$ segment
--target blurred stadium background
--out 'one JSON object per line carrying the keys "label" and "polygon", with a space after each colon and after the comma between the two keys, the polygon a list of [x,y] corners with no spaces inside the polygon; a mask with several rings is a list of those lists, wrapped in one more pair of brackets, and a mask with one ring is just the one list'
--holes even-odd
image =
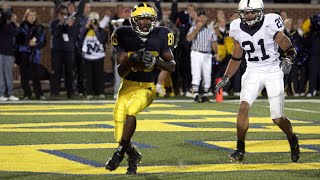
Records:
{"label": "blurred stadium background", "polygon": [[[51,59],[50,40],[50,33],[48,29],[48,25],[50,21],[54,18],[54,3],[51,1],[0,1],[0,5],[6,3],[13,7],[14,11],[17,14],[18,20],[16,21],[21,22],[26,9],[31,8],[35,9],[39,16],[39,22],[43,24],[46,28],[47,44],[43,50],[42,54],[42,58],[41,62],[49,71],[51,67],[50,57]],[[303,3],[305,4],[297,3],[299,4],[291,3],[273,3],[276,2],[289,2],[287,1],[273,1],[265,1],[265,12],[277,12],[286,11],[289,17],[293,19],[301,18],[305,19],[312,15],[319,13],[320,5],[317,1],[313,1],[309,3]],[[232,13],[237,11],[237,4],[230,0],[226,3],[222,0],[220,1],[218,0],[213,2],[207,1],[199,2],[201,1],[179,1],[178,7],[179,11],[184,10],[189,3],[193,4],[197,8],[204,9],[208,12],[209,22],[215,19],[217,14],[217,10],[223,10],[228,18]],[[97,11],[101,16],[104,15],[105,11],[110,10],[113,14],[124,8],[133,7],[137,1],[121,1],[112,3],[105,1],[92,1],[91,4],[91,11]],[[106,45],[106,54],[104,66],[104,70],[106,74],[107,81],[111,81],[113,74],[111,55],[111,45],[110,43]],[[19,82],[20,78],[19,73],[19,68],[17,65],[14,69],[15,86],[18,91],[20,86]],[[164,1],[162,4],[162,8],[171,8],[171,2]],[[106,92],[108,94],[108,82]],[[152,1],[148,1],[153,5],[154,5]],[[112,91],[112,88],[109,89]],[[76,4],[78,3],[76,0]]]}

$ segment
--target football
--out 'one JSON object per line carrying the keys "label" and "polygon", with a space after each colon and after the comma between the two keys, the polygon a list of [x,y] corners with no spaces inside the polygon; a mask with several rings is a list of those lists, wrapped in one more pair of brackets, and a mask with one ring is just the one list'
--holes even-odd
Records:
{"label": "football", "polygon": [[140,61],[136,61],[138,62],[134,62],[132,68],[137,71],[142,71],[146,69],[147,68],[145,64],[146,63],[144,63]]}

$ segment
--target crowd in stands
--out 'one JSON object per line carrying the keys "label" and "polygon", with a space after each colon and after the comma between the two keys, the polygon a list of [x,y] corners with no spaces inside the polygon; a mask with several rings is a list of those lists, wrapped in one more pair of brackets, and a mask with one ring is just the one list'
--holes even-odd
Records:
{"label": "crowd in stands", "polygon": [[[213,2],[230,3],[237,3],[240,1],[238,0],[179,0],[179,2],[187,2],[200,3]],[[266,3],[309,3],[312,1],[310,0],[265,0]],[[144,2],[146,1],[136,0],[93,0],[91,1],[100,2]],[[49,0],[23,0],[26,1],[51,1]],[[163,2],[173,2],[170,0],[163,0]],[[153,0],[147,0],[147,2],[153,2]],[[22,0],[18,0],[20,1]],[[65,0],[67,1],[69,0]]]}
{"label": "crowd in stands", "polygon": [[[15,101],[20,99],[13,94],[13,78],[12,71],[14,63],[19,65],[21,80],[21,86],[24,93],[22,99],[26,100],[33,99],[43,100],[47,99],[41,87],[41,49],[45,46],[46,41],[50,40],[51,55],[50,98],[58,97],[62,90],[61,85],[63,78],[67,98],[72,99],[76,95],[90,100],[95,96],[101,99],[105,99],[103,68],[106,54],[105,49],[111,33],[117,27],[130,24],[131,7],[117,6],[114,13],[108,10],[103,14],[99,14],[90,8],[89,0],[80,0],[78,6],[72,1],[54,0],[55,8],[55,17],[49,24],[50,37],[45,37],[44,26],[37,19],[37,12],[33,9],[27,9],[21,22],[18,21],[13,9],[5,5],[1,6],[0,31],[0,41],[5,43],[0,43],[0,101]],[[202,76],[209,76],[211,78],[203,77],[199,87],[195,89],[190,56],[194,47],[192,39],[186,37],[199,22],[199,16],[206,15],[205,11],[197,9],[191,4],[184,10],[178,12],[178,0],[171,0],[172,8],[161,8],[160,0],[155,0],[154,6],[158,9],[158,25],[165,25],[171,29],[175,36],[174,54],[176,63],[176,71],[171,74],[165,71],[159,71],[157,86],[157,94],[162,97],[177,95],[195,97],[195,92],[207,93],[209,97],[215,84],[215,79],[222,77],[230,59],[233,46],[232,40],[228,35],[230,22],[238,17],[238,13],[234,13],[228,18],[222,10],[217,11],[216,19],[208,19],[204,25],[214,36],[213,41],[217,43],[217,48],[205,52],[210,54],[211,73],[202,74]],[[289,75],[285,77],[285,86],[287,95],[312,97],[317,96],[320,88],[320,51],[316,48],[320,47],[320,15],[315,15],[307,19],[300,19],[294,20],[287,16],[286,11],[280,12],[285,25],[285,33],[291,40],[298,53],[298,57]],[[246,64],[243,59],[241,67],[231,80],[229,86],[223,89],[224,96],[232,95],[239,96],[241,88],[241,77],[244,72]],[[120,78],[114,67],[114,97],[116,97],[119,86]],[[117,67],[112,55],[113,66]],[[205,83],[210,78],[211,84]],[[32,80],[32,89],[29,85]]]}

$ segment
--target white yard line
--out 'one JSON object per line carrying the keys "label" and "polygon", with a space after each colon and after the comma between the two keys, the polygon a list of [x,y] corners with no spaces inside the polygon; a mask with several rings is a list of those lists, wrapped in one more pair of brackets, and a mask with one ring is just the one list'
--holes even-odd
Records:
{"label": "white yard line", "polygon": [[307,110],[303,109],[291,108],[287,108],[285,107],[284,109],[288,110],[301,112],[314,113],[320,113],[319,111]]}
{"label": "white yard line", "polygon": [[[320,99],[286,99],[285,102],[288,103],[288,102],[293,103],[291,102],[298,103],[302,103],[300,102],[309,103],[320,103]],[[319,111],[309,110],[296,108],[292,108],[284,107],[284,109],[288,110],[301,112],[314,113],[320,113]],[[231,103],[235,103],[235,104],[239,103],[239,100],[227,100],[224,102]],[[267,102],[268,104],[268,100],[266,99],[259,99],[254,102]],[[267,105],[269,106],[264,106],[269,108],[271,106]]]}
{"label": "white yard line", "polygon": [[[286,99],[285,102],[295,102],[300,103],[298,102],[311,103],[320,103],[320,99]],[[230,103],[238,103],[241,101],[238,99],[234,99],[236,100],[226,100],[223,102]],[[254,101],[256,102],[269,102],[268,99],[258,99],[256,100]]]}
{"label": "white yard line", "polygon": [[[43,101],[29,100],[27,101],[22,100],[18,101],[0,101],[0,104],[108,104],[115,103],[115,100],[61,100]],[[162,99],[160,100],[156,100],[153,102],[158,103],[176,103],[193,102],[193,99]],[[284,101],[287,102],[295,102],[316,103],[320,103],[320,99],[288,99]],[[234,99],[236,100],[224,100],[223,103],[234,103],[238,104],[239,103],[239,99]],[[268,100],[266,99],[259,99],[254,102],[268,102]]]}

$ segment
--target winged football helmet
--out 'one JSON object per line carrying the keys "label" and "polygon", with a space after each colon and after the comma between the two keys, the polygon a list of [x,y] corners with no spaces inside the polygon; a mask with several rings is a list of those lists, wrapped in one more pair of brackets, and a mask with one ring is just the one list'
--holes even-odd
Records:
{"label": "winged football helmet", "polygon": [[[133,30],[141,36],[146,36],[153,30],[156,25],[157,18],[157,14],[153,7],[146,3],[142,3],[135,5],[132,10],[131,15],[130,22]],[[147,21],[144,20],[148,19],[147,20]]]}

